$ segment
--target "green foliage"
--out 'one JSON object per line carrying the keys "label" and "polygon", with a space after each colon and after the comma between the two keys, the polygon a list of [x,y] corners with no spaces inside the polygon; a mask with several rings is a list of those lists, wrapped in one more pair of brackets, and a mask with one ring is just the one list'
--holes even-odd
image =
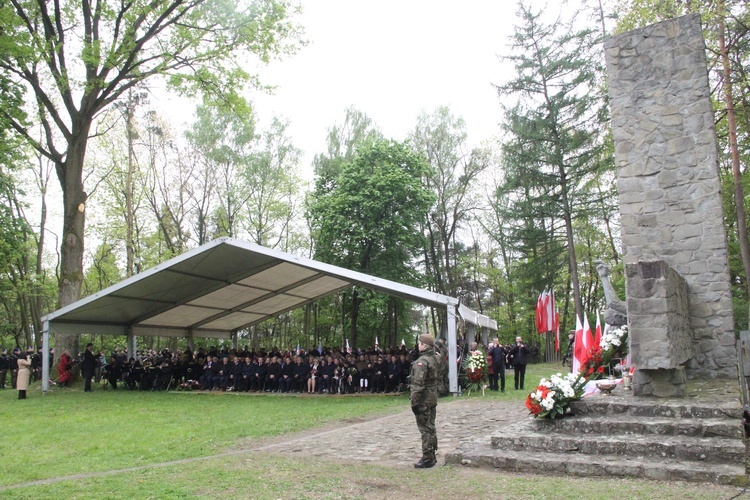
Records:
{"label": "green foliage", "polygon": [[[516,75],[497,89],[501,96],[516,99],[513,103],[504,105],[506,138],[503,143],[503,176],[491,201],[493,215],[485,222],[493,238],[500,246],[506,293],[518,305],[508,305],[509,320],[520,333],[533,329],[533,306],[540,291],[552,285],[557,291],[559,303],[565,303],[570,290],[578,308],[591,307],[593,300],[581,301],[581,279],[586,277],[586,269],[580,277],[576,241],[582,241],[574,222],[579,219],[586,220],[599,214],[611,217],[612,208],[602,209],[603,200],[612,194],[599,188],[598,177],[613,169],[610,153],[606,153],[607,140],[600,132],[606,129],[606,110],[600,87],[602,68],[594,51],[600,42],[592,29],[576,30],[571,22],[543,23],[541,14],[519,3],[519,22],[513,34],[511,55],[505,58],[515,65]],[[593,261],[595,256],[590,254],[588,260]]]}
{"label": "green foliage", "polygon": [[[425,244],[420,228],[428,209],[435,198],[423,185],[423,180],[429,173],[429,168],[423,159],[403,144],[384,140],[378,140],[360,147],[352,160],[342,164],[341,172],[332,184],[329,191],[320,190],[308,199],[308,216],[316,243],[315,258],[325,262],[407,284],[418,284],[420,279],[413,266],[413,262]],[[357,309],[362,298],[355,296],[353,302],[352,320],[356,334]]]}
{"label": "green foliage", "polygon": [[91,258],[91,264],[86,273],[84,280],[84,295],[90,295],[121,281],[124,277],[117,263],[117,256],[114,246],[106,242],[102,242],[93,254]]}
{"label": "green foliage", "polygon": [[425,221],[426,246],[424,251],[430,288],[438,292],[459,298],[465,305],[481,309],[480,292],[476,286],[476,276],[468,271],[473,268],[474,248],[463,245],[456,234],[471,227],[471,222],[480,205],[480,196],[474,196],[479,177],[492,162],[489,150],[478,148],[469,151],[464,120],[453,115],[448,107],[440,107],[430,114],[423,113],[418,117],[417,124],[409,138],[410,145],[426,158],[432,170],[425,180],[426,187],[435,194],[435,200]]}
{"label": "green foliage", "polygon": [[427,210],[434,199],[432,194],[424,188],[422,182],[429,169],[424,160],[402,144],[381,140],[360,148],[355,158],[344,166],[336,182],[336,188],[328,194],[311,200],[309,212],[317,243],[316,257],[326,262],[390,279],[410,283],[418,281],[410,263],[423,245],[422,235],[418,230]]}

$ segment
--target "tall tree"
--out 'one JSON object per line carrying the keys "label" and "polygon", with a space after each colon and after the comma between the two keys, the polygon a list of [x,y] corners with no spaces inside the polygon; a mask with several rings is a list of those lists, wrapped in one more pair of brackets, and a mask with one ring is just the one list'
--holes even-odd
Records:
{"label": "tall tree", "polygon": [[[54,162],[63,194],[63,225],[59,306],[66,306],[79,298],[83,279],[84,232],[87,197],[82,174],[88,141],[95,128],[95,118],[131,88],[161,75],[174,87],[190,93],[222,94],[229,101],[240,100],[239,91],[245,83],[258,83],[244,68],[250,56],[266,62],[273,56],[290,51],[296,44],[298,33],[288,19],[293,10],[288,0],[258,0],[254,2],[235,2],[228,0],[167,1],[111,4],[87,0],[80,2],[58,0],[53,3],[25,0],[11,0],[0,5],[1,31],[0,80],[23,82],[36,100],[37,118],[46,132],[44,138],[38,141],[12,111],[0,107],[0,115],[40,153]],[[57,339],[60,347],[75,349],[78,336],[61,335]]]}
{"label": "tall tree", "polygon": [[268,130],[262,134],[257,149],[244,164],[243,179],[248,195],[244,220],[244,225],[252,241],[260,245],[276,248],[280,246],[287,247],[293,220],[298,211],[298,199],[299,181],[295,173],[302,154],[293,144],[287,133],[288,122],[274,118]]}
{"label": "tall tree", "polygon": [[478,176],[489,166],[489,154],[479,149],[470,150],[467,144],[467,136],[463,119],[453,116],[448,107],[441,107],[430,114],[424,113],[419,116],[417,125],[409,137],[409,141],[416,151],[425,157],[432,169],[432,174],[426,178],[426,187],[436,195],[436,201],[429,214],[426,228],[429,242],[428,255],[430,269],[435,281],[435,288],[439,293],[452,295],[456,293],[455,287],[460,278],[455,273],[457,256],[454,247],[457,232],[468,223],[473,213],[478,208],[478,197],[473,197],[471,189]]}
{"label": "tall tree", "polygon": [[[401,143],[379,140],[361,147],[351,162],[345,162],[332,190],[309,200],[308,211],[316,242],[316,258],[335,265],[393,280],[414,284],[419,280],[411,263],[425,245],[420,228],[428,209],[434,201],[434,196],[422,185],[430,170],[423,158]],[[362,298],[357,290],[352,294],[351,315],[351,337],[356,347],[358,313]]]}
{"label": "tall tree", "polygon": [[[510,195],[516,220],[524,220],[522,227],[530,251],[543,250],[546,243],[566,250],[576,312],[580,316],[583,312],[574,236],[574,218],[586,215],[586,208],[592,197],[592,192],[582,190],[586,182],[601,166],[597,161],[602,143],[599,131],[604,127],[606,117],[597,78],[601,74],[599,62],[593,51],[598,44],[593,30],[576,30],[571,21],[558,20],[553,23],[544,23],[541,12],[535,12],[519,1],[519,23],[515,28],[510,49],[511,55],[505,58],[515,65],[516,76],[498,88],[500,95],[518,99],[515,105],[505,106],[507,139],[503,146],[506,180],[498,196]],[[557,270],[551,269],[545,282],[553,282]]]}

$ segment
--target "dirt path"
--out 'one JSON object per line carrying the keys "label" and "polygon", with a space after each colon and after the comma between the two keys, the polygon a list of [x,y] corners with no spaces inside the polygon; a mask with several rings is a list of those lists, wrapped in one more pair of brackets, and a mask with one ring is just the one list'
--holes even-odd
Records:
{"label": "dirt path", "polygon": [[[401,466],[414,464],[421,456],[421,442],[412,411],[408,411],[347,425],[339,425],[324,430],[318,429],[310,435],[302,435],[286,441],[265,446],[263,450],[285,455],[323,457],[350,462],[355,461]],[[462,443],[478,439],[488,440],[488,434],[505,426],[526,418],[528,414],[522,403],[474,398],[440,400],[437,411],[436,422],[438,438],[438,462],[442,464],[445,453],[452,450]]]}

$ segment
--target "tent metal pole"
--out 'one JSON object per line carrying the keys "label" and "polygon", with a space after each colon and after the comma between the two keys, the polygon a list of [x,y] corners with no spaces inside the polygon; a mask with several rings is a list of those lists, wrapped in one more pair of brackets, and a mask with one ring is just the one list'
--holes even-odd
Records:
{"label": "tent metal pole", "polygon": [[447,310],[447,325],[448,341],[449,385],[450,392],[456,394],[458,390],[457,353],[456,317],[456,306],[452,304],[448,304],[446,308]]}
{"label": "tent metal pole", "polygon": [[42,394],[45,395],[49,389],[49,377],[51,368],[49,364],[49,321],[43,321],[43,329],[42,366]]}

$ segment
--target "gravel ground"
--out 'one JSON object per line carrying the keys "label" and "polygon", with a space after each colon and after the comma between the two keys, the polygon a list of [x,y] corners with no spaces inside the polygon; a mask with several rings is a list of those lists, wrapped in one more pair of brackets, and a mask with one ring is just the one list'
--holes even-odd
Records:
{"label": "gravel ground", "polygon": [[[286,437],[280,442],[272,442],[255,448],[285,455],[318,457],[338,460],[377,463],[381,465],[411,465],[421,457],[421,442],[413,413],[409,409],[400,413],[356,421],[341,422],[336,425]],[[438,439],[438,464],[444,463],[445,453],[453,450],[460,445],[478,439],[489,441],[489,434],[503,427],[528,418],[528,411],[520,401],[501,401],[477,398],[448,398],[438,400],[436,423]]]}

